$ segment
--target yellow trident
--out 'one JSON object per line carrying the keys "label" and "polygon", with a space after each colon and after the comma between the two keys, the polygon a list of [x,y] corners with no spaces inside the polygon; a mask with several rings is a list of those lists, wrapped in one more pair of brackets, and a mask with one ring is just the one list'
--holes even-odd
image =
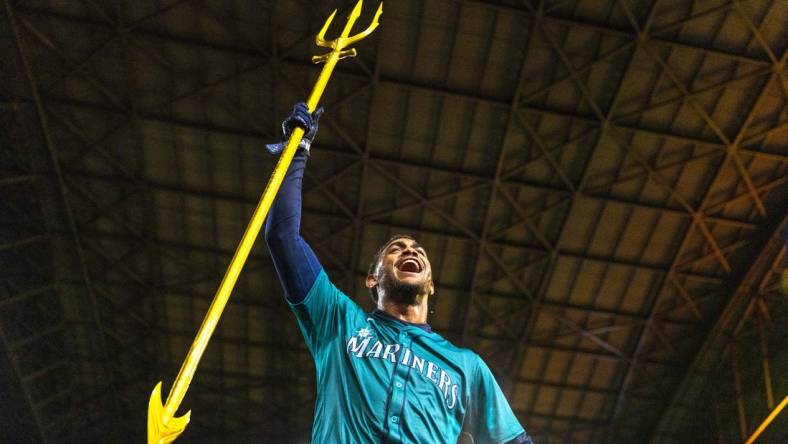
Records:
{"label": "yellow trident", "polygon": [[[148,417],[148,444],[167,444],[173,442],[184,430],[190,419],[191,410],[181,417],[174,417],[188,389],[197,367],[232,291],[242,268],[246,260],[300,142],[305,131],[297,126],[293,131],[246,229],[193,343],[181,367],[165,403],[161,403],[161,380],[154,388],[149,402]],[[325,34],[335,15],[336,10],[330,15],[315,40],[316,45],[331,48],[329,53],[312,57],[312,62],[325,64],[307,101],[307,105],[310,112],[315,110],[336,64],[342,58],[356,56],[356,50],[346,48],[369,35],[377,28],[382,10],[382,2],[379,6],[370,26],[361,33],[348,37],[355,22],[360,16],[363,0],[359,0],[350,15],[340,37],[332,41],[325,41]]]}

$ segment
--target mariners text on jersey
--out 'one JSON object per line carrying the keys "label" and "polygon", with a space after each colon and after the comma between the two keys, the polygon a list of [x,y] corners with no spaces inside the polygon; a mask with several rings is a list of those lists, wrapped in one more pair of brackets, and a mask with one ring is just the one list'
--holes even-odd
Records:
{"label": "mariners text on jersey", "polygon": [[321,271],[304,301],[291,305],[306,343],[315,361],[317,384],[317,392],[312,439],[314,443],[456,443],[461,432],[471,433],[475,443],[505,443],[524,433],[490,371],[478,355],[469,350],[454,346],[438,334],[395,319],[380,311],[367,314],[329,281],[325,271]]}
{"label": "mariners text on jersey", "polygon": [[442,369],[434,363],[413,353],[411,349],[404,347],[400,344],[386,344],[376,341],[370,346],[371,337],[369,333],[369,329],[365,327],[359,331],[358,336],[352,336],[347,343],[347,352],[359,358],[371,358],[387,360],[394,364],[400,363],[405,366],[417,370],[421,376],[437,384],[439,391],[445,399],[447,408],[453,409],[457,401],[458,385],[454,383],[448,372]]}

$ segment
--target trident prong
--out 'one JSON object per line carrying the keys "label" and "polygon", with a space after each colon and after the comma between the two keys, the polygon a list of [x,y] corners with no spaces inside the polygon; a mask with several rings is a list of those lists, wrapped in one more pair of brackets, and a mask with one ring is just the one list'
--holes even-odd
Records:
{"label": "trident prong", "polygon": [[327,19],[323,26],[315,38],[315,42],[317,46],[332,48],[332,42],[324,39],[327,31],[337,11],[336,8]]}
{"label": "trident prong", "polygon": [[373,32],[379,26],[379,18],[382,13],[382,3],[380,4],[372,21],[369,27],[363,31],[355,35],[348,37],[354,24],[361,14],[363,0],[359,0],[348,17],[348,20],[339,38],[332,40],[326,40],[325,35],[337,11],[333,11],[326,21],[316,37],[315,41],[316,45],[333,49],[331,53],[317,56],[313,56],[313,62],[318,63],[326,61],[329,55],[335,52],[340,54],[340,58],[351,57],[356,56],[355,52],[343,51],[343,49],[363,39]]}
{"label": "trident prong", "polygon": [[[343,47],[349,46],[361,40],[366,37],[370,34],[378,27],[379,23],[379,18],[382,13],[382,3],[380,3],[372,22],[369,27],[365,30],[353,36],[346,39],[343,45]],[[360,5],[361,0],[359,2]]]}

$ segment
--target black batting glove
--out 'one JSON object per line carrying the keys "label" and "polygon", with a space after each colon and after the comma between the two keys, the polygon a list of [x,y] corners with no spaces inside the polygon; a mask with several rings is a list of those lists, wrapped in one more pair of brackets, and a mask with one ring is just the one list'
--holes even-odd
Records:
{"label": "black batting glove", "polygon": [[295,106],[291,114],[283,121],[282,126],[283,135],[281,143],[267,144],[266,149],[272,154],[280,154],[284,149],[294,128],[299,127],[306,131],[299,144],[299,149],[304,151],[309,154],[310,148],[318,129],[318,121],[324,110],[321,106],[311,114],[307,106],[304,102],[298,102]]}

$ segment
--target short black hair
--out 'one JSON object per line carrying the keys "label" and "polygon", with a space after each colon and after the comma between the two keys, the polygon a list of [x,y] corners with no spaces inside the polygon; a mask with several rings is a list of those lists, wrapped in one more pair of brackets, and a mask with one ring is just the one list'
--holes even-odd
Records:
{"label": "short black hair", "polygon": [[[372,276],[376,275],[377,267],[388,246],[397,239],[408,239],[413,241],[417,241],[414,237],[408,234],[396,234],[388,239],[377,251],[374,255],[372,261],[369,265],[367,275]],[[369,289],[373,301],[377,302],[378,296],[376,287],[374,287]]]}

